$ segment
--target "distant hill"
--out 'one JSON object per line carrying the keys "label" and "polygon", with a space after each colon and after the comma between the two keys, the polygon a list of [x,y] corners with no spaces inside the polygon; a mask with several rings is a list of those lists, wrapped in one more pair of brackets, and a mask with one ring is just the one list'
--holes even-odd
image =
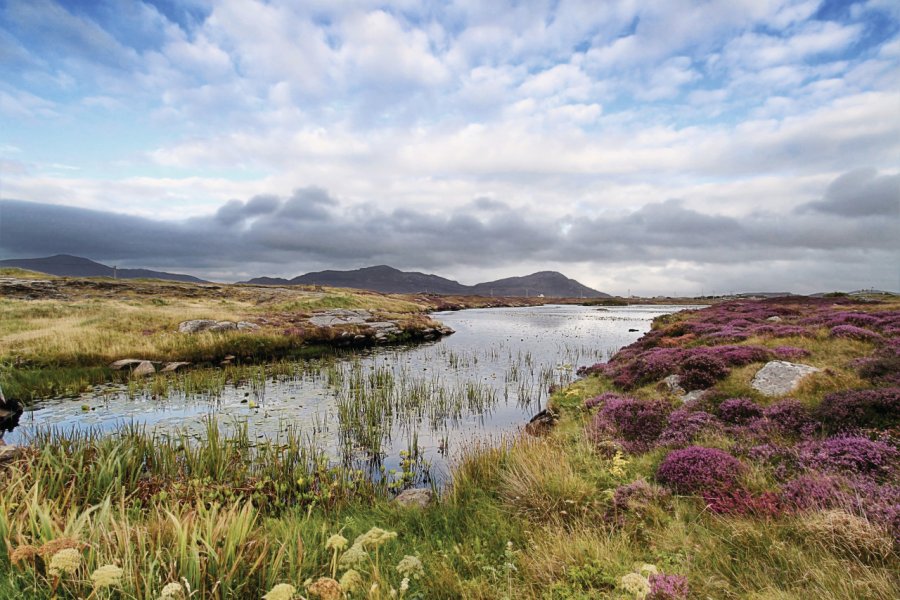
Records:
{"label": "distant hill", "polygon": [[129,269],[121,268],[117,269],[82,257],[61,254],[43,258],[19,259],[0,260],[0,267],[14,267],[58,276],[79,277],[117,277],[121,279],[149,278],[197,283],[204,283],[206,281],[189,275],[155,271],[146,269]]}
{"label": "distant hill", "polygon": [[545,271],[522,277],[515,277],[469,286],[436,275],[417,272],[405,272],[386,265],[382,265],[346,271],[329,270],[310,273],[289,279],[262,277],[249,280],[243,283],[262,285],[320,285],[372,290],[384,293],[429,293],[445,295],[513,296],[582,297],[588,298],[609,297],[609,295],[590,288],[557,272]]}

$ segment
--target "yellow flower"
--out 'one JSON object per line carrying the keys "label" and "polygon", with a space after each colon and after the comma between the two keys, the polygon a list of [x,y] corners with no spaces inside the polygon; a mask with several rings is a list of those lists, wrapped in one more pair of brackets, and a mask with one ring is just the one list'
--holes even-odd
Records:
{"label": "yellow flower", "polygon": [[80,551],[73,548],[65,548],[53,554],[48,567],[48,574],[54,577],[59,577],[64,574],[71,575],[75,573],[81,564],[82,557]]}
{"label": "yellow flower", "polygon": [[115,565],[103,565],[95,570],[90,576],[95,588],[101,588],[112,587],[120,585],[123,574],[123,569]]}
{"label": "yellow flower", "polygon": [[397,571],[403,576],[407,578],[411,578],[417,580],[424,576],[424,569],[420,560],[414,556],[407,555],[403,557],[396,567]]}
{"label": "yellow flower", "polygon": [[625,468],[628,464],[628,460],[624,458],[622,452],[617,450],[611,460],[612,464],[609,470],[610,474],[616,477],[623,477],[625,474]]}
{"label": "yellow flower", "polygon": [[176,582],[172,582],[165,585],[161,591],[159,600],[182,600],[184,597],[184,590],[181,584]]}
{"label": "yellow flower", "polygon": [[344,550],[347,546],[348,540],[339,534],[334,534],[328,538],[325,545],[326,549],[339,551]]}
{"label": "yellow flower", "polygon": [[629,573],[621,578],[620,585],[627,593],[631,594],[638,599],[644,599],[650,592],[651,588],[647,578],[637,573]]}
{"label": "yellow flower", "polygon": [[325,600],[340,600],[342,596],[342,592],[341,585],[334,579],[325,577],[321,577],[306,589],[313,596]]}
{"label": "yellow flower", "polygon": [[363,584],[364,584],[363,579],[359,572],[353,569],[350,569],[342,576],[339,583],[341,587],[345,592],[350,593],[362,588]]}
{"label": "yellow flower", "polygon": [[364,548],[371,547],[377,547],[396,538],[397,536],[396,532],[389,532],[377,527],[373,527],[368,532],[357,537],[353,545],[359,545]]}
{"label": "yellow flower", "polygon": [[283,583],[279,584],[276,584],[268,593],[263,596],[263,600],[292,600],[292,599],[296,593],[296,588],[290,584]]}

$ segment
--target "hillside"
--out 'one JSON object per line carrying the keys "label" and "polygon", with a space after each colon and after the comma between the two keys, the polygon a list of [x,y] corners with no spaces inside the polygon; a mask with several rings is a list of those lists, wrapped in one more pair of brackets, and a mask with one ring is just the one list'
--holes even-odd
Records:
{"label": "hillside", "polygon": [[91,260],[86,258],[63,254],[48,257],[24,259],[10,259],[0,261],[0,267],[7,267],[18,268],[65,277],[116,277],[122,279],[148,278],[198,283],[205,283],[204,280],[188,275],[141,269],[114,268]]}
{"label": "hillside", "polygon": [[588,298],[609,297],[609,295],[590,288],[557,272],[544,271],[521,277],[512,277],[468,286],[440,276],[418,272],[406,272],[384,265],[345,271],[329,270],[305,274],[289,280],[280,278],[258,277],[241,283],[260,285],[320,285],[370,290],[385,293],[426,293],[446,295],[501,296],[513,296],[520,297],[531,296]]}

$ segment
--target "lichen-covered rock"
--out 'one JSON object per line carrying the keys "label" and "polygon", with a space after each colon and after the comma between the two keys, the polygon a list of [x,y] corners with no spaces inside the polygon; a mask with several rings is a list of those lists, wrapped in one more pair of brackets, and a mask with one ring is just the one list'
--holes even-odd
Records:
{"label": "lichen-covered rock", "polygon": [[138,366],[134,368],[131,374],[134,377],[139,377],[153,374],[157,371],[151,361],[142,361]]}
{"label": "lichen-covered rock", "polygon": [[766,396],[781,396],[789,393],[796,389],[802,379],[811,374],[822,371],[821,369],[808,365],[792,363],[784,361],[770,361],[757,372],[751,383],[751,387]]}
{"label": "lichen-covered rock", "polygon": [[178,361],[174,362],[169,362],[164,365],[160,372],[174,372],[178,370],[191,364],[190,362]]}
{"label": "lichen-covered rock", "polygon": [[434,495],[431,489],[424,488],[406,489],[398,495],[394,500],[395,503],[405,507],[416,507],[423,508],[430,504]]}
{"label": "lichen-covered rock", "polygon": [[179,324],[178,331],[181,333],[191,334],[206,330],[218,323],[214,320],[208,319],[196,319],[186,321]]}
{"label": "lichen-covered rock", "polygon": [[127,367],[133,367],[138,365],[145,361],[145,359],[139,359],[130,358],[126,359],[121,359],[110,363],[109,367],[114,370],[120,370]]}

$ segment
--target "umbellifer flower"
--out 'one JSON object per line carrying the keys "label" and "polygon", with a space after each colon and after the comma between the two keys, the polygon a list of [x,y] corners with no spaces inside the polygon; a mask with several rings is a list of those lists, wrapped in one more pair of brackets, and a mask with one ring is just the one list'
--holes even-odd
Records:
{"label": "umbellifer flower", "polygon": [[359,572],[353,569],[350,569],[342,576],[339,583],[341,587],[345,592],[350,593],[362,588],[364,582],[362,577]]}
{"label": "umbellifer flower", "polygon": [[414,556],[407,555],[403,557],[396,567],[397,571],[403,576],[407,578],[411,578],[417,580],[424,576],[424,569],[420,560]]}
{"label": "umbellifer flower", "polygon": [[53,577],[59,577],[64,574],[71,575],[75,573],[81,564],[82,557],[80,552],[74,548],[65,548],[53,554],[48,567],[48,574]]}
{"label": "umbellifer flower", "polygon": [[184,590],[181,584],[177,582],[172,582],[165,585],[161,591],[159,600],[180,600],[184,598]]}
{"label": "umbellifer flower", "polygon": [[311,596],[319,598],[322,600],[341,600],[342,594],[341,585],[334,579],[326,577],[321,577],[310,586],[307,589]]}
{"label": "umbellifer flower", "polygon": [[381,545],[396,538],[397,536],[396,532],[389,532],[378,527],[373,527],[368,532],[357,537],[353,545],[359,545],[365,548],[376,548]]}
{"label": "umbellifer flower", "polygon": [[368,555],[361,545],[357,544],[353,544],[341,557],[339,563],[344,568],[359,568],[365,565],[369,559]]}
{"label": "umbellifer flower", "polygon": [[31,545],[23,545],[15,548],[9,555],[11,564],[16,565],[21,562],[29,562],[33,561],[38,552],[37,548]]}
{"label": "umbellifer flower", "polygon": [[348,540],[338,533],[329,537],[325,545],[326,549],[339,551],[344,550],[347,546]]}
{"label": "umbellifer flower", "polygon": [[101,588],[114,587],[121,584],[123,573],[123,569],[115,565],[108,564],[98,568],[90,575],[95,588]]}
{"label": "umbellifer flower", "polygon": [[629,573],[621,578],[620,583],[623,590],[639,599],[645,598],[650,592],[650,585],[648,579],[638,573]]}
{"label": "umbellifer flower", "polygon": [[268,593],[263,596],[263,600],[292,600],[292,599],[296,593],[296,588],[292,585],[284,583],[280,583],[275,585]]}

